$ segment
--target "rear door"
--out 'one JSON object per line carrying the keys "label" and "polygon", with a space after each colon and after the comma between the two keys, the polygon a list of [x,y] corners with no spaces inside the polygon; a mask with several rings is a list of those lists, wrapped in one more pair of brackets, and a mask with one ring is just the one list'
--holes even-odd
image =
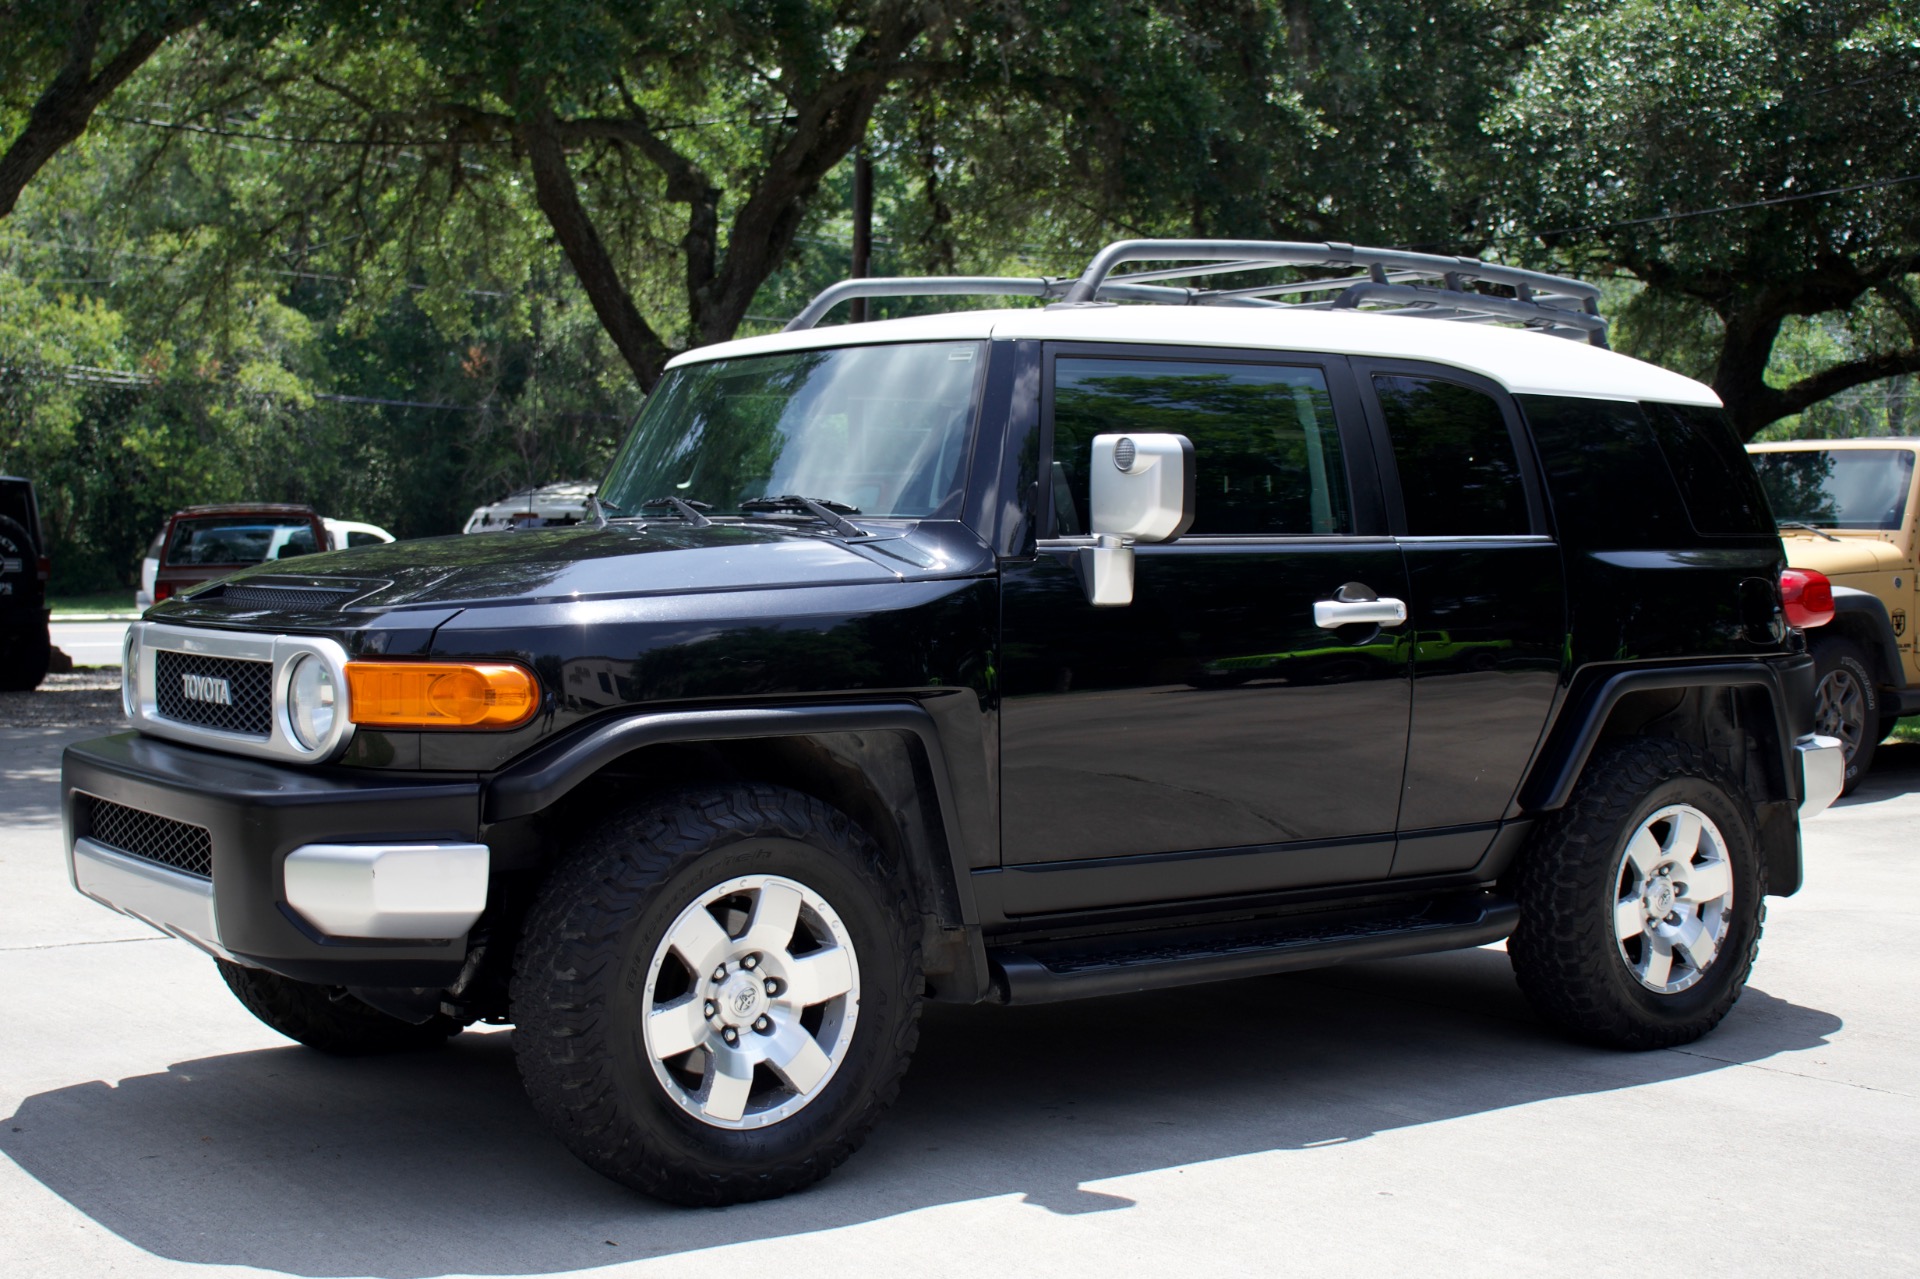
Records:
{"label": "rear door", "polygon": [[[1004,910],[1019,915],[1383,878],[1390,866],[1409,715],[1408,650],[1397,632],[1370,625],[1331,630],[1315,625],[1314,604],[1341,592],[1403,598],[1407,581],[1401,552],[1384,523],[1369,435],[1343,359],[1061,345],[1044,352],[1039,553],[1003,566],[1002,755]],[[1093,435],[1113,431],[1182,433],[1196,445],[1198,516],[1189,534],[1172,544],[1138,547],[1134,601],[1126,607],[1093,609],[1073,569],[1073,551],[1087,532],[1088,460]]]}
{"label": "rear door", "polygon": [[1517,410],[1500,386],[1458,370],[1413,363],[1356,360],[1354,365],[1383,459],[1390,521],[1408,563],[1413,711],[1394,877],[1466,871],[1485,855],[1544,729],[1558,687],[1567,632],[1562,554],[1551,534],[1538,468]]}

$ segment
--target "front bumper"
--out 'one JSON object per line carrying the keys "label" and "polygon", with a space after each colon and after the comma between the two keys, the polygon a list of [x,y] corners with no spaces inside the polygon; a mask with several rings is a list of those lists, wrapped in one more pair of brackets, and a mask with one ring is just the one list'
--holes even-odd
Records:
{"label": "front bumper", "polygon": [[[223,957],[304,981],[351,986],[444,986],[456,981],[467,953],[466,933],[486,904],[487,846],[476,841],[480,818],[479,779],[284,766],[125,733],[68,747],[63,758],[63,806],[71,881],[82,894]],[[191,831],[206,855],[190,863],[199,873],[163,863],[145,849],[117,847],[93,829],[99,801]]]}

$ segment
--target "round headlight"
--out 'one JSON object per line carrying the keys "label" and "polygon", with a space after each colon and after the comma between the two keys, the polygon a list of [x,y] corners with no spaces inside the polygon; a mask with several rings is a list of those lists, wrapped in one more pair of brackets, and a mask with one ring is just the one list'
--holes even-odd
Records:
{"label": "round headlight", "polygon": [[287,710],[293,736],[301,747],[308,750],[316,750],[327,741],[335,726],[337,691],[335,677],[328,663],[316,655],[308,654],[296,658],[289,677]]}

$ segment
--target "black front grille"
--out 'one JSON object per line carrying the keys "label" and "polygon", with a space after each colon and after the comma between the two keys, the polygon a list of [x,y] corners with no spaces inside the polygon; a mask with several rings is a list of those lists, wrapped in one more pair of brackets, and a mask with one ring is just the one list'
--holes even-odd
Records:
{"label": "black front grille", "polygon": [[158,714],[166,719],[265,739],[271,735],[271,662],[209,657],[161,649],[156,652],[155,689]]}
{"label": "black front grille", "polygon": [[94,797],[83,796],[86,807],[85,826],[89,838],[115,850],[137,858],[165,865],[198,877],[210,878],[212,869],[211,840],[206,828],[154,815]]}
{"label": "black front grille", "polygon": [[237,608],[316,611],[334,609],[350,597],[364,590],[360,587],[346,589],[234,584],[223,589],[219,596],[221,603]]}

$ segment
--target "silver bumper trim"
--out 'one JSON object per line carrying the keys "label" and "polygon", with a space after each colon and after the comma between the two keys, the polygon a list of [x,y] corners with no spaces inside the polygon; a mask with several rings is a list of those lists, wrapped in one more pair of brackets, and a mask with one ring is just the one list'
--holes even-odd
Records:
{"label": "silver bumper trim", "polygon": [[127,855],[84,837],[75,840],[70,850],[69,867],[73,884],[82,895],[221,958],[231,958],[220,944],[212,882],[208,880]]}
{"label": "silver bumper trim", "polygon": [[286,899],[294,911],[325,936],[342,939],[443,940],[464,936],[486,906],[491,852],[485,843],[415,842],[382,844],[309,844],[289,853],[284,868]]}
{"label": "silver bumper trim", "polygon": [[1799,813],[1800,819],[1804,821],[1826,810],[1839,796],[1845,780],[1845,760],[1843,744],[1838,738],[1809,734],[1795,741],[1795,750],[1800,761],[1803,799]]}

